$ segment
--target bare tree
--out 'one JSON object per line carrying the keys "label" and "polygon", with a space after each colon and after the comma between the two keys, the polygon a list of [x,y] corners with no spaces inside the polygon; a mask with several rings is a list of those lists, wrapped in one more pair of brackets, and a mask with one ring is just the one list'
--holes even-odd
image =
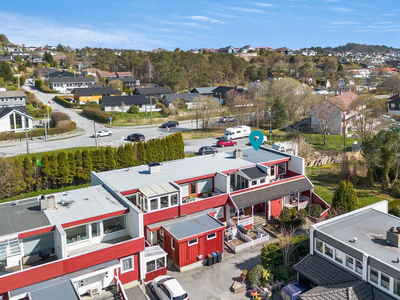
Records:
{"label": "bare tree", "polygon": [[202,130],[206,130],[208,128],[210,117],[211,119],[212,114],[218,110],[219,104],[210,96],[201,96],[197,98],[196,97],[196,101],[194,105],[194,109],[196,113],[196,122],[199,118],[202,122]]}
{"label": "bare tree", "polygon": [[120,107],[122,114],[125,112],[126,108],[126,106],[124,102],[122,100]]}
{"label": "bare tree", "polygon": [[113,80],[109,82],[109,86],[113,88],[115,90],[117,90],[121,92],[123,88],[123,82],[120,80]]}
{"label": "bare tree", "polygon": [[295,229],[291,228],[288,230],[284,229],[281,237],[279,240],[279,245],[282,253],[284,264],[284,265],[286,269],[293,264],[294,260],[294,253],[297,247],[292,238],[294,234],[295,230]]}
{"label": "bare tree", "polygon": [[334,124],[337,119],[341,117],[341,110],[326,99],[323,99],[322,101],[312,107],[312,119],[314,119],[317,126],[319,130],[318,130],[322,137],[324,145],[326,145],[326,136],[329,130]]}
{"label": "bare tree", "polygon": [[382,86],[387,90],[391,91],[392,95],[396,94],[400,92],[400,74],[396,74],[388,77],[382,82]]}
{"label": "bare tree", "polygon": [[269,85],[268,81],[264,83],[259,83],[248,89],[246,93],[248,98],[249,98],[251,104],[251,117],[253,118],[255,127],[259,128],[261,120],[263,119],[263,115],[265,115],[265,111],[267,111],[268,104],[268,99],[267,94]]}

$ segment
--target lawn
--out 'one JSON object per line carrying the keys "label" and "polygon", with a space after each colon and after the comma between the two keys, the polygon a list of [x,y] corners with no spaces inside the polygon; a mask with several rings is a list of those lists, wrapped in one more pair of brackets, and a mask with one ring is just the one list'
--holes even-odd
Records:
{"label": "lawn", "polygon": [[[315,148],[321,150],[343,150],[343,135],[327,135],[327,144],[323,146],[323,142],[321,134],[304,134],[305,140]],[[351,151],[353,142],[357,141],[357,138],[352,138],[346,137],[345,140],[346,147],[346,151]]]}

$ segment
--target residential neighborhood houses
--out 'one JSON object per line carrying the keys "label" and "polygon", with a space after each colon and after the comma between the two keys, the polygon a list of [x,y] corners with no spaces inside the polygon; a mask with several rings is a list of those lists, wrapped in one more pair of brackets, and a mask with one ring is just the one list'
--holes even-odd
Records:
{"label": "residential neighborhood houses", "polygon": [[[219,266],[247,251],[262,250],[275,243],[275,261],[283,257],[284,265],[269,270],[261,253],[245,262],[237,262],[228,277],[232,292],[256,299],[275,299],[283,286],[295,283],[305,287],[298,299],[400,299],[399,251],[400,220],[388,203],[398,203],[398,167],[395,150],[400,129],[400,76],[400,53],[395,48],[384,51],[348,51],[348,44],[337,49],[316,47],[299,49],[246,46],[167,51],[161,48],[151,51],[111,49],[73,49],[61,45],[33,47],[14,45],[4,41],[0,56],[0,148],[26,144],[26,155],[7,160],[0,156],[0,200],[5,200],[0,206],[0,300],[50,299],[60,292],[65,299],[86,299],[112,293],[123,299],[152,299],[151,282],[161,276],[183,273],[194,279],[196,270],[212,270],[219,275]],[[379,184],[378,198],[368,199],[347,210],[336,203],[338,190],[344,181],[350,186],[345,196],[353,195],[354,187],[374,190]],[[73,124],[69,130],[59,129],[53,141],[68,139],[81,144],[72,151],[53,152],[46,137],[49,127],[64,123]],[[364,121],[363,150],[351,153],[364,161],[348,162],[346,138],[358,139],[363,132],[355,125]],[[328,169],[327,174],[308,172],[309,156],[317,157],[314,161],[316,168],[336,159],[342,168],[339,175]],[[256,129],[264,141],[259,144],[242,133]],[[184,150],[193,143],[204,143],[198,152]],[[18,175],[24,183],[10,187],[6,180],[15,182]],[[307,246],[297,244],[296,236],[306,237]],[[365,144],[376,148],[374,153],[365,155]],[[329,177],[340,178],[340,183],[332,185]],[[167,297],[173,293],[158,283]],[[309,251],[296,260],[295,255],[305,249]],[[79,117],[79,122],[70,122],[71,115]],[[321,158],[329,147],[329,159]],[[290,296],[282,294],[281,299],[296,300]],[[327,146],[327,135],[335,136]],[[254,281],[257,266],[260,280]],[[140,297],[127,296],[134,290]],[[322,135],[323,144],[314,141]],[[21,192],[17,195],[12,194],[14,188]]]}

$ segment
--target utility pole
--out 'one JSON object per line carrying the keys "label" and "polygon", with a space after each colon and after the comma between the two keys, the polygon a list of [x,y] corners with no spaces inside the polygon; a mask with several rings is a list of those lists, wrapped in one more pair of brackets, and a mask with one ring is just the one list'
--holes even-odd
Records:
{"label": "utility pole", "polygon": [[270,125],[269,132],[270,138],[270,142],[272,142],[272,109],[269,109]]}
{"label": "utility pole", "polygon": [[94,127],[94,133],[96,148],[98,151],[98,139],[96,129],[96,123],[93,121],[92,120]]}
{"label": "utility pole", "polygon": [[151,119],[150,124],[152,124],[152,96],[150,96],[150,113]]}
{"label": "utility pole", "polygon": [[44,121],[45,135],[45,141],[47,141],[47,133],[46,118],[46,114],[44,114],[44,118],[43,123]]}
{"label": "utility pole", "polygon": [[28,130],[26,127],[25,131],[26,135],[26,140],[27,154],[29,154],[29,147],[28,134]]}
{"label": "utility pole", "polygon": [[48,124],[47,122],[48,126],[49,130],[50,128],[50,118],[49,120],[50,116],[49,111],[49,107],[47,104],[47,114]]}

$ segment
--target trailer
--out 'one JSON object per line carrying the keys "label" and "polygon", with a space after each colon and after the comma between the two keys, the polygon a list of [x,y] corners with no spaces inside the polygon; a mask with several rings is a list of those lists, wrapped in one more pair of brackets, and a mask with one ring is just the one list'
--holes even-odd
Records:
{"label": "trailer", "polygon": [[225,139],[231,140],[241,138],[247,137],[249,136],[251,132],[251,128],[249,126],[243,125],[241,126],[227,128],[222,138]]}

